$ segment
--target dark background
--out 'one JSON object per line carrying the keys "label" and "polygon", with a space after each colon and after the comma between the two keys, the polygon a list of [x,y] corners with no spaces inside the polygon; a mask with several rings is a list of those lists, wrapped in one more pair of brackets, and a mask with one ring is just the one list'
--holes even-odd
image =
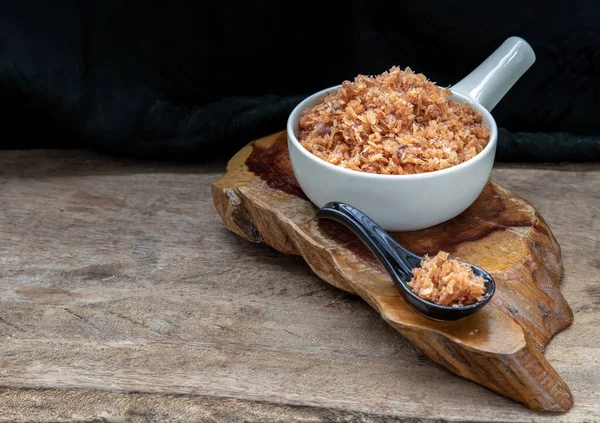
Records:
{"label": "dark background", "polygon": [[600,160],[600,2],[595,0],[549,1],[462,1],[328,2],[205,2],[173,1],[156,3],[136,1],[4,1],[0,1],[0,106],[3,128],[0,145],[4,148],[86,148],[111,154],[158,158],[196,159],[217,155],[227,156],[250,140],[283,129],[288,113],[305,96],[360,74],[378,74],[396,64],[423,73],[442,86],[458,82],[511,35],[521,36],[532,45],[538,60],[493,111],[501,130],[498,149],[499,160],[558,161]]}

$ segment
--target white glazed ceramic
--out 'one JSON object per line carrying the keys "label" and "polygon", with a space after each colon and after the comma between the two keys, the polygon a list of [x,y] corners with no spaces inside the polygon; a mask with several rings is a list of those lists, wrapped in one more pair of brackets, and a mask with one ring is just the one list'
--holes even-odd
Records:
{"label": "white glazed ceramic", "polygon": [[489,178],[494,161],[497,142],[497,127],[490,111],[535,61],[535,55],[529,44],[521,38],[511,36],[498,49],[470,74],[450,89],[453,93],[452,100],[469,103],[483,116],[483,123],[490,129],[490,140],[485,149],[471,160],[445,170],[413,175],[387,175],[373,174],[346,169],[329,163],[315,156],[302,147],[297,138],[299,116],[302,111],[317,104],[330,92],[337,90],[339,86],[329,88],[312,95],[300,103],[290,114],[287,124],[289,154],[296,179],[306,195],[316,206],[321,207],[331,201],[343,202],[356,207],[388,231],[406,231],[427,228],[451,219],[464,211],[477,199]]}

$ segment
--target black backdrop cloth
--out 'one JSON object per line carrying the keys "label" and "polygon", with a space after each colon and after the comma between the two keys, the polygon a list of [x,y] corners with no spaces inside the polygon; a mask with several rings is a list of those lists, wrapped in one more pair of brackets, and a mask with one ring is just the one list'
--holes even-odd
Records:
{"label": "black backdrop cloth", "polygon": [[202,158],[214,153],[229,154],[252,139],[283,129],[288,113],[303,97],[358,74],[379,74],[394,65],[408,66],[442,85],[450,85],[465,76],[511,35],[521,36],[532,45],[538,60],[493,111],[500,128],[498,160],[555,162],[600,160],[600,2],[596,0],[502,1],[420,1],[319,3],[246,1],[194,2],[184,1],[148,2],[120,0],[58,1],[0,1],[0,102],[3,130],[0,145],[4,148],[86,148],[111,154],[158,158]]}

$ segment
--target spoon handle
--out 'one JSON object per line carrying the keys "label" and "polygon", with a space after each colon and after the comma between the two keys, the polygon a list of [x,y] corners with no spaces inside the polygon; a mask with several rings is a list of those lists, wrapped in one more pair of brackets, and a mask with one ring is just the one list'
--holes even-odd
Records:
{"label": "spoon handle", "polygon": [[404,285],[409,280],[412,278],[412,268],[418,266],[422,258],[405,249],[396,242],[393,238],[371,219],[359,210],[347,204],[338,202],[330,202],[317,211],[317,218],[328,218],[344,225],[358,236],[369,248],[376,256],[393,278]]}

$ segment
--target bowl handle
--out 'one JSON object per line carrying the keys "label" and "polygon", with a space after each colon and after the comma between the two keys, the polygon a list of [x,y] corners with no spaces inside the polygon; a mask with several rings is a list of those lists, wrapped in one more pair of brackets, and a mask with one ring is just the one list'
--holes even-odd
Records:
{"label": "bowl handle", "polygon": [[513,36],[509,38],[493,53],[473,71],[450,89],[454,92],[464,95],[479,103],[489,111],[493,109],[515,83],[529,68],[535,61],[535,53],[529,44],[521,38]]}

